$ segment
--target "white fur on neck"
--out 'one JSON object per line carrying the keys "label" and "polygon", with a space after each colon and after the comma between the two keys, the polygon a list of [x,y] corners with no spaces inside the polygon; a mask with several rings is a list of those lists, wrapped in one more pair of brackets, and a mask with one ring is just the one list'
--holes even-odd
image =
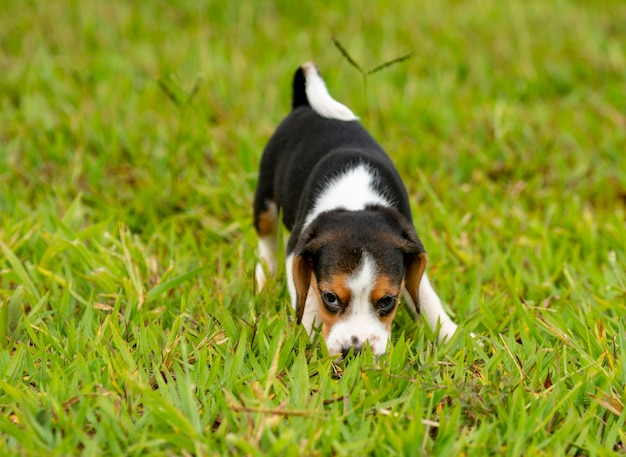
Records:
{"label": "white fur on neck", "polygon": [[355,115],[349,108],[332,98],[327,89],[325,84],[318,71],[314,63],[309,62],[302,65],[306,81],[306,95],[309,103],[313,110],[323,117],[343,121],[351,121],[359,119]]}
{"label": "white fur on neck", "polygon": [[303,228],[305,228],[318,216],[324,212],[336,209],[344,209],[350,211],[355,211],[364,210],[366,206],[371,205],[391,206],[391,203],[374,188],[376,177],[369,167],[364,164],[360,164],[352,168],[347,170],[330,181],[324,190],[317,196],[314,208],[308,215]]}

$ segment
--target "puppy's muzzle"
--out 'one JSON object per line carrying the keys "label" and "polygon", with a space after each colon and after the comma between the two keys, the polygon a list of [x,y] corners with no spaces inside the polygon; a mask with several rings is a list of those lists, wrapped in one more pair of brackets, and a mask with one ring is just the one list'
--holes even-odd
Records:
{"label": "puppy's muzzle", "polygon": [[362,351],[363,347],[363,343],[356,336],[352,336],[351,340],[352,346],[344,346],[341,351],[342,359],[347,358],[351,354],[354,356],[358,355]]}
{"label": "puppy's muzzle", "polygon": [[346,359],[351,353],[354,356],[358,355],[361,351],[362,350],[362,346],[355,346],[353,347],[346,347],[342,348],[342,359]]}

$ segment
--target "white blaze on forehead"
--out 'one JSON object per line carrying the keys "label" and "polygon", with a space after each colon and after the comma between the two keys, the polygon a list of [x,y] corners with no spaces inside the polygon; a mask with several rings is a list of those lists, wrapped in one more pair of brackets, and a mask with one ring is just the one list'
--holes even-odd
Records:
{"label": "white blaze on forehead", "polygon": [[336,354],[347,348],[356,346],[361,348],[367,340],[374,354],[381,354],[385,352],[389,334],[385,326],[378,317],[371,302],[371,296],[375,281],[377,268],[374,261],[368,253],[364,252],[359,266],[347,281],[347,285],[351,293],[351,298],[347,314],[334,325],[328,335],[326,342],[330,354]]}
{"label": "white blaze on forehead", "polygon": [[372,309],[370,303],[370,298],[376,277],[376,267],[374,262],[367,252],[363,252],[360,266],[350,277],[346,283],[351,293],[351,314],[372,313]]}
{"label": "white blaze on forehead", "polygon": [[334,178],[328,183],[323,191],[317,196],[313,210],[308,215],[304,225],[304,229],[320,214],[324,212],[336,209],[344,209],[350,211],[356,211],[363,210],[369,205],[391,206],[390,202],[377,191],[374,187],[376,180],[375,175],[367,165],[363,164],[358,165],[345,171]]}

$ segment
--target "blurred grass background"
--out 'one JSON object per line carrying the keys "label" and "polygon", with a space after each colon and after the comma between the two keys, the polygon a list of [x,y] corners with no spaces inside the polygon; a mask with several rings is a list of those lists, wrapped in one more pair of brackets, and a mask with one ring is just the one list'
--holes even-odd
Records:
{"label": "blurred grass background", "polygon": [[[51,1],[5,2],[0,21],[0,329],[4,349],[0,355],[0,447],[6,455],[137,454],[274,454],[599,455],[624,454],[626,266],[626,49],[626,6],[623,2],[549,1],[335,2],[325,6],[313,2]],[[351,107],[394,159],[411,193],[415,223],[431,258],[431,277],[464,331],[449,346],[433,347],[433,333],[403,311],[397,316],[391,353],[377,362],[366,354],[348,366],[336,368],[318,341],[310,345],[302,330],[284,319],[290,313],[282,277],[256,299],[251,292],[255,242],[250,211],[259,157],[268,137],[289,108],[291,79],[297,65],[316,60],[334,97]],[[414,58],[370,76],[366,83],[333,46],[334,36],[365,69],[412,51]],[[465,337],[469,330],[482,336],[484,349]]]}

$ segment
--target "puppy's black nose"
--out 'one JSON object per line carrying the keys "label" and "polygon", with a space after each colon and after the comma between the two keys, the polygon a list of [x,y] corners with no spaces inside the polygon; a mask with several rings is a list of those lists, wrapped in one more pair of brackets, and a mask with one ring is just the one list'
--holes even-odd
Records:
{"label": "puppy's black nose", "polygon": [[345,359],[351,353],[355,356],[361,352],[362,348],[362,346],[348,346],[350,347],[346,347],[342,348],[342,357]]}

